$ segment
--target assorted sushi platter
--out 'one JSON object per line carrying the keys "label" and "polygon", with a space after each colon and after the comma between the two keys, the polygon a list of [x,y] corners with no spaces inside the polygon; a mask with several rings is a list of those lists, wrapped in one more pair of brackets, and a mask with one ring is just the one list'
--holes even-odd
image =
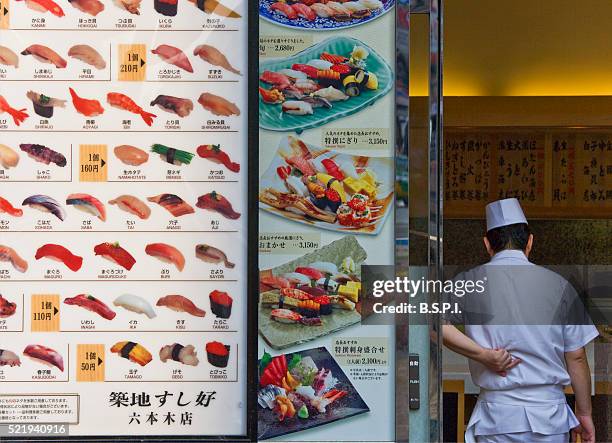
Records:
{"label": "assorted sushi platter", "polygon": [[324,425],[361,414],[368,413],[370,409],[345,373],[325,347],[321,347],[273,356],[265,351],[259,361],[259,382],[257,399],[258,405],[258,440],[265,440]]}
{"label": "assorted sushi platter", "polygon": [[360,269],[367,256],[365,251],[353,236],[346,236],[319,249],[278,267],[260,272],[260,294],[258,318],[260,335],[268,345],[275,349],[282,349],[312,340],[336,332],[361,321],[360,309],[361,289]]}
{"label": "assorted sushi platter", "polygon": [[375,235],[380,232],[385,221],[390,212],[393,201],[393,164],[391,158],[381,158],[350,155],[314,147],[293,136],[287,136],[281,140],[277,153],[267,169],[260,178],[260,189],[259,200],[261,209],[290,220],[328,230]]}
{"label": "assorted sushi platter", "polygon": [[105,2],[98,0],[73,0],[67,3],[54,0],[18,0],[11,9],[11,26],[20,29],[77,29],[89,31],[111,29],[119,31],[170,29],[195,31],[199,29],[214,30],[228,28],[233,31],[239,25],[246,12],[243,8],[246,2],[239,3],[228,0],[155,0],[151,2],[142,2],[142,0],[119,0],[115,2]]}
{"label": "assorted sushi platter", "polygon": [[392,9],[396,0],[340,0],[336,1],[326,0],[259,0],[259,17],[279,25],[292,28],[316,31],[317,30],[327,30],[342,29],[363,24],[380,17]]}
{"label": "assorted sushi platter", "polygon": [[377,100],[386,95],[393,87],[393,73],[388,63],[371,48],[359,40],[345,36],[329,38],[288,58],[270,60],[260,63],[259,104],[259,123],[261,128],[274,131],[294,131],[299,132],[319,126],[360,111],[364,111]]}

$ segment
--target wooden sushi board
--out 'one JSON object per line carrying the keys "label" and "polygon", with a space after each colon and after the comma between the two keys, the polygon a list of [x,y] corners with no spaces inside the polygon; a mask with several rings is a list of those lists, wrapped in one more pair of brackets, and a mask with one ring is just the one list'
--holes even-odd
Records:
{"label": "wooden sushi board", "polygon": [[[260,305],[258,312],[259,332],[266,343],[273,348],[278,350],[310,341],[341,330],[361,321],[361,315],[356,311],[351,311],[334,308],[332,314],[321,316],[323,324],[319,326],[307,326],[299,324],[283,324],[270,319],[270,313],[271,309]],[[291,272],[297,267],[306,266],[316,261],[330,262],[340,265],[343,259],[348,256],[352,257],[356,265],[356,274],[360,276],[360,265],[368,258],[366,253],[354,236],[347,236],[312,252],[271,270],[274,275],[279,275]]]}

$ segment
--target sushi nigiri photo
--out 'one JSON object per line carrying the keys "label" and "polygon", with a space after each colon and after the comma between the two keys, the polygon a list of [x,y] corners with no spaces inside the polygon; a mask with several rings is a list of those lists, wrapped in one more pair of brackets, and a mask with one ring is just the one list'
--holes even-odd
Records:
{"label": "sushi nigiri photo", "polygon": [[233,18],[239,18],[242,16],[237,12],[224,5],[220,0],[188,0],[195,4],[197,8],[201,10],[207,14],[213,14],[224,17]]}
{"label": "sushi nigiri photo", "polygon": [[53,163],[60,167],[65,167],[67,163],[66,157],[62,154],[50,148],[43,145],[37,144],[20,144],[19,146],[22,151],[27,153],[29,157],[33,159],[38,162],[48,165],[51,163]]}
{"label": "sushi nigiri photo", "polygon": [[120,145],[115,147],[113,151],[116,157],[123,163],[132,166],[138,166],[147,162],[150,155],[145,151],[141,149],[131,145]]}
{"label": "sushi nigiri photo", "polygon": [[311,104],[304,101],[289,100],[282,103],[282,111],[288,114],[297,115],[310,115],[314,113],[314,111]]}
{"label": "sushi nigiri photo", "polygon": [[213,290],[209,295],[211,310],[216,317],[224,319],[229,319],[231,315],[233,300],[231,296],[226,292],[217,290]]}
{"label": "sushi nigiri photo", "polygon": [[195,212],[194,208],[177,195],[171,194],[161,194],[153,197],[148,197],[147,200],[158,204],[169,212],[175,217],[179,217],[184,215],[191,214]]}
{"label": "sushi nigiri photo", "polygon": [[[60,6],[52,0],[25,0],[25,3],[28,8],[32,10],[44,13],[48,11],[49,12],[57,17],[62,17],[65,15],[64,12]],[[23,0],[16,0],[21,1]]]}
{"label": "sushi nigiri photo", "polygon": [[77,272],[81,267],[83,262],[83,258],[74,254],[66,248],[60,245],[54,244],[45,244],[36,250],[35,259],[38,260],[42,258],[47,258],[64,263],[68,268],[74,272]]}
{"label": "sushi nigiri photo", "polygon": [[222,150],[220,145],[200,145],[196,150],[197,154],[201,157],[211,161],[215,163],[221,164],[232,172],[238,173],[240,170],[240,164],[231,160],[229,156],[226,152]]}
{"label": "sushi nigiri photo", "polygon": [[173,46],[162,44],[150,52],[157,55],[163,60],[167,63],[174,65],[190,73],[194,72],[193,68],[188,58],[183,51]]}
{"label": "sushi nigiri photo", "polygon": [[90,117],[94,117],[100,115],[104,113],[104,109],[101,105],[99,101],[94,99],[88,99],[78,96],[75,90],[69,87],[69,91],[72,99],[73,105],[77,112],[85,116]]}
{"label": "sushi nigiri photo", "polygon": [[119,265],[127,270],[131,270],[136,261],[130,253],[119,245],[119,243],[113,243],[105,242],[94,246],[94,252],[96,256],[101,256],[106,259]]}
{"label": "sushi nigiri photo", "polygon": [[59,54],[50,48],[46,46],[38,44],[34,44],[29,46],[20,53],[23,55],[31,55],[38,61],[44,63],[53,64],[56,68],[61,69],[66,68],[67,64],[66,60],[62,58]]}
{"label": "sushi nigiri photo", "polygon": [[59,99],[47,96],[43,94],[35,92],[30,90],[26,93],[27,98],[31,100],[33,104],[34,112],[40,116],[45,118],[49,118],[53,116],[54,108],[55,107],[65,108],[66,100]]}
{"label": "sushi nigiri photo", "polygon": [[101,201],[94,197],[88,194],[82,193],[75,193],[69,195],[66,200],[66,205],[71,205],[80,210],[87,213],[93,215],[98,218],[102,221],[106,221],[106,211],[104,205]]}
{"label": "sushi nigiri photo", "polygon": [[170,360],[191,366],[197,366],[199,362],[195,348],[193,345],[184,346],[175,342],[174,344],[165,346],[160,349],[159,355],[162,362],[165,363]]}
{"label": "sushi nigiri photo", "polygon": [[21,365],[21,362],[18,356],[14,352],[4,349],[0,349],[0,367],[7,366],[12,367]]}
{"label": "sushi nigiri photo", "polygon": [[2,167],[8,169],[14,167],[18,164],[19,160],[19,154],[13,149],[3,144],[0,144],[0,163]]}
{"label": "sushi nigiri photo", "polygon": [[0,197],[0,213],[5,213],[14,217],[21,217],[23,214],[23,210],[16,208],[7,200],[2,197]]}
{"label": "sushi nigiri photo", "polygon": [[145,366],[152,361],[152,355],[146,348],[139,344],[134,342],[128,341],[124,341],[114,344],[111,348],[111,352],[117,354],[121,357],[129,360],[132,362],[144,367]]}
{"label": "sushi nigiri photo", "polygon": [[78,306],[95,313],[107,320],[113,320],[117,314],[109,308],[106,304],[91,295],[87,294],[80,294],[74,297],[64,299],[64,304],[74,306]]}
{"label": "sushi nigiri photo", "polygon": [[216,367],[223,368],[227,367],[229,359],[230,353],[230,346],[216,341],[206,343],[206,349],[208,362],[212,365]]}
{"label": "sushi nigiri photo", "polygon": [[156,304],[158,306],[166,307],[174,311],[179,312],[184,312],[197,317],[205,317],[206,313],[203,309],[198,308],[192,301],[185,297],[180,295],[168,295],[159,299]]}
{"label": "sushi nigiri photo", "polygon": [[205,109],[209,111],[213,114],[217,116],[230,116],[234,115],[239,116],[240,112],[239,108],[233,103],[226,99],[220,96],[210,93],[202,93],[199,98],[198,101],[202,106]]}
{"label": "sushi nigiri photo", "polygon": [[147,245],[145,249],[145,253],[150,256],[154,257],[166,263],[170,263],[175,265],[178,271],[183,271],[185,264],[185,259],[182,253],[178,249],[173,246],[163,243],[153,243]]}
{"label": "sushi nigiri photo", "polygon": [[29,345],[24,349],[23,354],[37,361],[44,363],[44,364],[57,367],[60,371],[64,372],[64,362],[62,356],[58,352],[53,349],[40,345]]}
{"label": "sushi nigiri photo", "polygon": [[19,63],[19,59],[17,54],[9,48],[4,46],[0,46],[0,64],[6,66],[12,66],[18,68]]}
{"label": "sushi nigiri photo", "polygon": [[79,44],[71,47],[68,52],[68,56],[74,58],[94,67],[99,70],[105,69],[106,63],[104,59],[96,49],[88,45],[84,44]]}
{"label": "sushi nigiri photo", "polygon": [[6,299],[0,294],[0,318],[6,318],[11,316],[15,314],[17,306],[16,303],[11,302]]}
{"label": "sushi nigiri photo", "polygon": [[15,124],[18,126],[26,119],[30,116],[25,112],[25,108],[23,109],[17,109],[10,106],[4,97],[0,95],[0,114],[5,112],[9,114],[12,118]]}
{"label": "sushi nigiri photo", "polygon": [[120,0],[114,4],[118,5],[127,11],[128,12],[134,15],[140,15],[140,5],[142,0]]}
{"label": "sushi nigiri photo", "polygon": [[4,245],[0,245],[0,262],[10,262],[16,271],[23,273],[26,272],[28,268],[28,262],[21,257],[14,249]]}
{"label": "sushi nigiri photo", "polygon": [[235,264],[229,261],[225,253],[219,249],[209,245],[205,244],[198,244],[195,248],[196,257],[208,263],[218,264],[223,263],[226,268],[231,269],[235,268]]}
{"label": "sushi nigiri photo", "polygon": [[107,95],[107,103],[113,107],[119,109],[124,110],[128,112],[136,114],[141,116],[146,125],[151,126],[156,115],[143,110],[140,106],[135,103],[131,98],[124,94],[115,92],[109,92]]}
{"label": "sushi nigiri photo", "polygon": [[142,314],[146,315],[150,319],[156,318],[156,314],[152,306],[143,298],[135,295],[129,294],[124,294],[115,299],[113,303],[116,306],[121,307],[127,310],[138,314]]}
{"label": "sushi nigiri photo", "polygon": [[194,49],[193,54],[199,57],[206,62],[212,65],[221,67],[229,71],[238,75],[242,75],[240,71],[232,66],[224,54],[216,48],[210,45],[203,44],[198,46]]}
{"label": "sushi nigiri photo", "polygon": [[116,205],[120,209],[124,211],[135,215],[139,218],[144,220],[149,218],[151,211],[149,207],[141,200],[134,196],[133,195],[121,195],[114,199],[107,202],[112,205]]}
{"label": "sushi nigiri photo", "polygon": [[240,218],[241,214],[235,211],[229,201],[223,196],[215,191],[212,192],[199,197],[196,206],[201,209],[209,210],[220,214],[229,219],[235,220]]}
{"label": "sushi nigiri photo", "polygon": [[51,197],[44,195],[39,194],[37,195],[33,195],[27,198],[22,202],[22,206],[26,206],[43,212],[52,214],[62,221],[66,218],[66,213],[65,211],[56,200]]}
{"label": "sushi nigiri photo", "polygon": [[194,156],[194,154],[190,152],[170,147],[160,144],[155,144],[151,146],[151,151],[158,154],[162,160],[168,163],[172,164],[176,166],[180,166],[184,164],[190,164]]}
{"label": "sushi nigiri photo", "polygon": [[77,9],[87,14],[94,16],[94,17],[104,10],[104,4],[98,0],[68,0],[71,5]]}
{"label": "sushi nigiri photo", "polygon": [[181,117],[186,117],[190,114],[194,107],[192,100],[185,98],[176,97],[167,95],[158,95],[150,104],[150,106],[157,106],[162,109],[168,112],[173,113]]}

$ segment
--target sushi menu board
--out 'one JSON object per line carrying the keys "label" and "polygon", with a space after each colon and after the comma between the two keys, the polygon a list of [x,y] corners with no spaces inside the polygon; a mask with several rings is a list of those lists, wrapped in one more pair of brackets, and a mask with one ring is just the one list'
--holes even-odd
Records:
{"label": "sushi menu board", "polygon": [[259,210],[259,219],[258,382],[257,390],[258,436],[261,440],[290,441],[394,441],[395,391],[393,351],[395,332],[393,326],[361,326],[362,286],[362,265],[392,265],[394,261],[394,174],[395,0],[320,1],[316,0],[259,0]]}
{"label": "sushi menu board", "polygon": [[2,0],[0,7],[0,303],[0,436],[240,436],[246,434],[247,216],[247,2],[243,0],[121,0],[110,2],[95,0]]}

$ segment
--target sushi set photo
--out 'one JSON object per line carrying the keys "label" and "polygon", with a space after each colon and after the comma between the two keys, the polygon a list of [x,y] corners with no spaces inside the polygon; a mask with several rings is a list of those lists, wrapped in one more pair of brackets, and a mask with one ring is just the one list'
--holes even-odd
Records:
{"label": "sushi set photo", "polygon": [[385,221],[390,212],[393,201],[393,166],[392,159],[351,155],[314,147],[293,136],[288,136],[281,139],[278,150],[269,166],[260,179],[259,204],[260,209],[290,220],[320,228],[336,231],[375,235],[380,232]]}
{"label": "sushi set photo", "polygon": [[258,440],[265,440],[308,429],[369,412],[369,408],[344,372],[326,348],[322,347],[292,353],[282,354],[273,357],[265,351],[259,362],[258,411]]}
{"label": "sushi set photo", "polygon": [[371,48],[359,40],[348,37],[332,37],[306,49],[291,57],[266,61],[260,64],[259,100],[260,128],[275,131],[294,131],[299,132],[322,125],[365,109],[390,91],[393,85],[393,73],[387,62]]}
{"label": "sushi set photo", "polygon": [[[190,0],[189,2],[185,1],[180,3],[188,3],[207,14],[213,14],[221,17],[236,18],[242,17],[239,13],[226,6],[220,0]],[[52,0],[28,0],[23,2],[23,8],[27,8],[39,14],[50,15],[61,18],[67,15],[61,5]],[[96,17],[105,11],[105,4],[99,0],[71,0],[68,4],[82,15]],[[160,15],[172,17],[177,15],[178,11],[178,0],[154,0],[153,5],[153,9]],[[141,15],[141,0],[120,0],[116,2],[110,2],[118,11],[121,10],[132,15]]]}
{"label": "sushi set photo", "polygon": [[363,24],[380,17],[392,9],[396,0],[339,0],[335,1],[327,0],[259,0],[259,14],[261,18],[282,26],[299,29],[312,30],[329,30],[346,28]]}
{"label": "sushi set photo", "polygon": [[258,318],[259,332],[264,341],[274,349],[282,349],[302,343],[336,332],[361,321],[361,266],[368,256],[354,236],[346,236],[319,249],[278,267],[260,272],[260,291]]}

